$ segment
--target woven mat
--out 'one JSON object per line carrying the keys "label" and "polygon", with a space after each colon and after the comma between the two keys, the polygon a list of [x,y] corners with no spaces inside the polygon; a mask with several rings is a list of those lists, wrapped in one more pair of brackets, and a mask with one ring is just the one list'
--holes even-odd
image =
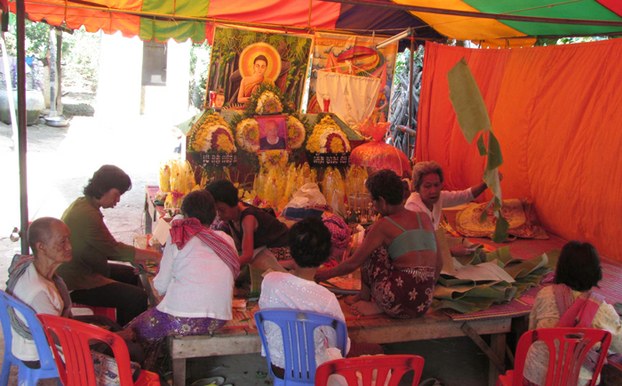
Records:
{"label": "woven mat", "polygon": [[535,296],[542,287],[536,287],[526,291],[519,299],[514,299],[508,303],[494,305],[485,310],[462,314],[452,310],[443,310],[452,320],[463,321],[483,319],[508,316],[515,317],[525,316],[529,314],[534,303]]}
{"label": "woven mat", "polygon": [[227,322],[223,328],[217,332],[218,334],[239,333],[244,331],[250,333],[257,331],[255,323],[254,316],[255,312],[259,310],[258,304],[255,302],[250,304],[245,308],[236,309],[235,307],[233,310],[233,319]]}

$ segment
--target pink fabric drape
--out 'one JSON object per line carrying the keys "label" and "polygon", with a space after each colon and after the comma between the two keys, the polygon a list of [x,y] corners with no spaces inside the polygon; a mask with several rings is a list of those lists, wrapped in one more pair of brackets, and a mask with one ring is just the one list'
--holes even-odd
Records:
{"label": "pink fabric drape", "polygon": [[501,170],[504,176],[502,186],[504,198],[528,198],[533,200],[540,219],[548,230],[565,238],[593,242],[603,255],[622,262],[622,238],[618,234],[622,220],[622,158],[618,154],[622,146],[622,66],[622,38],[607,41],[559,46],[492,50],[468,49],[430,43],[426,45],[423,81],[420,103],[416,155],[417,160],[437,160],[446,170],[445,186],[449,189],[464,188],[480,181],[485,162],[478,152],[475,144],[468,144],[460,130],[448,94],[447,73],[461,57],[465,58],[482,92],[492,123],[492,129],[500,142],[504,160]]}

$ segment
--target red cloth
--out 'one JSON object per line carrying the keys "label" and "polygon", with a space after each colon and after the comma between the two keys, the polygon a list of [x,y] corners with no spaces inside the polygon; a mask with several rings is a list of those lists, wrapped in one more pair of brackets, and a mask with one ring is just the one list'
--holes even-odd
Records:
{"label": "red cloth", "polygon": [[557,325],[559,327],[573,327],[592,328],[592,322],[603,300],[601,296],[590,291],[580,295],[577,299],[574,299],[571,288],[563,284],[556,284],[554,287],[556,302],[560,315],[560,319]]}
{"label": "red cloth", "polygon": [[225,240],[212,230],[202,225],[198,219],[194,218],[172,220],[170,233],[172,241],[178,249],[182,249],[190,239],[196,236],[215,252],[232,271],[234,278],[238,276],[240,269],[239,259],[236,251]]}
{"label": "red cloth", "polygon": [[[567,240],[582,240],[591,242],[602,255],[621,262],[622,239],[619,235],[622,206],[622,158],[619,153],[622,142],[622,117],[620,85],[622,81],[622,38],[598,42],[515,49],[471,49],[428,43],[426,47],[417,126],[416,161],[435,160],[443,167],[445,188],[449,190],[463,189],[480,182],[486,159],[480,156],[476,143],[469,144],[460,130],[449,96],[447,73],[461,58],[465,57],[481,91],[490,117],[493,130],[501,146],[503,164],[500,169],[503,174],[502,189],[504,198],[526,198],[532,201],[545,229]],[[489,191],[480,196],[482,202],[491,197]]]}

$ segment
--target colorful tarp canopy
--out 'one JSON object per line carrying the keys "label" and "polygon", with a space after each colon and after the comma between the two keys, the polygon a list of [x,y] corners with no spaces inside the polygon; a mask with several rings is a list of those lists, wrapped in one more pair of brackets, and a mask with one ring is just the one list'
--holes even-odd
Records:
{"label": "colorful tarp canopy", "polygon": [[[265,0],[259,1],[235,0],[25,0],[27,17],[35,22],[43,20],[52,25],[76,29],[83,26],[92,33],[101,29],[107,33],[121,32],[127,36],[138,36],[142,39],[163,41],[172,38],[180,41],[190,38],[197,43],[211,38],[214,23],[228,23],[295,30],[333,30],[361,33],[394,34],[408,27],[413,28],[416,36],[426,38],[448,38],[461,40],[490,41],[500,40],[503,45],[532,43],[533,39],[522,41],[527,37],[551,36],[608,35],[622,33],[622,3],[618,0],[589,0],[561,2],[557,0],[328,0]],[[9,0],[9,6],[14,12],[16,0]]]}
{"label": "colorful tarp canopy", "polygon": [[[55,26],[64,26],[70,29],[76,29],[84,26],[89,33],[101,30],[107,33],[121,32],[126,36],[138,36],[143,40],[165,41],[170,38],[180,41],[190,38],[195,42],[201,42],[212,37],[215,23],[225,23],[283,29],[287,31],[341,30],[356,33],[367,34],[374,31],[380,34],[389,35],[400,32],[409,27],[416,27],[425,37],[441,37],[436,32],[429,28],[421,21],[404,10],[344,4],[328,1],[280,0],[249,1],[245,0],[71,0],[25,0],[27,18],[34,21],[44,21]],[[10,11],[15,12],[15,0],[9,0]]]}

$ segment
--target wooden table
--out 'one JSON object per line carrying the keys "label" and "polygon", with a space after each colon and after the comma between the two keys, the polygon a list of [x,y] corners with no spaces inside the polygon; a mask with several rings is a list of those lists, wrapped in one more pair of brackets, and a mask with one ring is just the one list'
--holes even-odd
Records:
{"label": "wooden table", "polygon": [[[383,316],[376,316],[355,318],[347,317],[348,336],[354,341],[362,343],[391,343],[459,337],[466,336],[472,339],[489,357],[489,385],[495,385],[499,373],[505,370],[505,356],[506,334],[511,332],[512,319],[521,315],[511,315],[465,321],[457,321],[442,313],[430,312],[418,319],[402,320],[393,319]],[[181,386],[186,382],[186,360],[190,358],[259,353],[261,349],[261,342],[253,322],[253,309],[245,313],[246,326],[233,322],[238,326],[226,327],[213,336],[170,337],[169,345],[173,366],[174,385]],[[490,346],[482,339],[481,335],[490,335]],[[342,303],[344,309],[349,307]]]}

